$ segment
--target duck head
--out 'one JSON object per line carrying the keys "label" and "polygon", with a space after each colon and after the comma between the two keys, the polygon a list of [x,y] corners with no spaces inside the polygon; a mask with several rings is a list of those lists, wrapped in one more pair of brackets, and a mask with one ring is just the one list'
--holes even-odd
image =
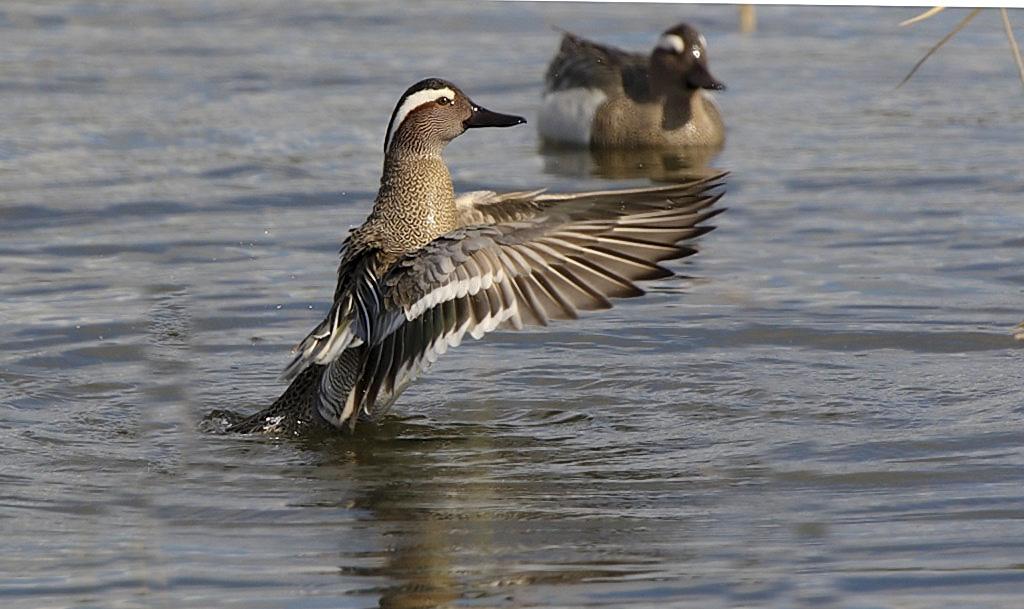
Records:
{"label": "duck head", "polygon": [[428,78],[413,85],[401,96],[392,114],[384,143],[385,154],[398,147],[412,151],[439,150],[452,140],[471,128],[486,127],[507,127],[527,123],[523,117],[490,111],[475,103],[455,85],[448,81],[437,78]]}
{"label": "duck head", "polygon": [[667,30],[661,35],[651,56],[650,64],[653,83],[659,83],[663,86],[676,87],[691,90],[702,89],[721,90],[725,89],[725,85],[713,77],[707,68],[706,41],[703,35],[690,25],[682,23]]}

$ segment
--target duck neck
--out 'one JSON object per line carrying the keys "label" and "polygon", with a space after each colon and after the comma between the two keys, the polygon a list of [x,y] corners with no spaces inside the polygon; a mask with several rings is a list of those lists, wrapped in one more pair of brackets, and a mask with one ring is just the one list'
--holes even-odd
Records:
{"label": "duck neck", "polygon": [[701,102],[699,89],[675,87],[662,92],[663,127],[668,130],[678,129],[693,119]]}
{"label": "duck neck", "polygon": [[387,228],[379,233],[387,236],[383,249],[404,252],[420,247],[457,227],[454,191],[450,173],[441,155],[441,150],[410,148],[392,146],[385,157],[383,173],[379,192],[368,222],[376,226],[383,225]]}

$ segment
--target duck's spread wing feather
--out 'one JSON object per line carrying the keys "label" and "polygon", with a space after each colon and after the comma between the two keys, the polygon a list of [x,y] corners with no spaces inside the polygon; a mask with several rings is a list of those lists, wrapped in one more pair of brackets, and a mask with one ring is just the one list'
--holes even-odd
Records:
{"label": "duck's spread wing feather", "polygon": [[[686,185],[570,195],[541,195],[533,192],[522,198],[503,199],[498,194],[494,205],[512,204],[520,212],[515,219],[491,225],[466,226],[445,235],[398,261],[381,281],[384,297],[382,328],[386,328],[368,348],[367,361],[355,392],[364,408],[385,404],[449,347],[458,346],[466,334],[478,338],[500,326],[518,329],[528,325],[546,325],[552,319],[575,319],[580,311],[611,308],[610,298],[633,297],[644,293],[634,282],[673,275],[658,262],[688,256],[697,250],[683,242],[713,229],[701,223],[723,210],[711,208],[720,197],[718,180],[703,180]],[[504,217],[492,209],[490,217]]]}
{"label": "duck's spread wing feather", "polygon": [[383,294],[377,278],[378,251],[372,248],[358,251],[344,251],[338,273],[338,285],[331,310],[322,322],[292,349],[294,356],[281,375],[282,379],[290,381],[311,364],[329,365],[346,349],[375,341],[376,334],[388,331],[378,327],[383,307]]}
{"label": "duck's spread wing feather", "polygon": [[493,191],[476,191],[468,192],[458,196],[455,201],[459,226],[470,226],[523,220],[533,217],[546,206],[536,199],[543,193],[544,189],[539,190],[503,193],[497,193]]}
{"label": "duck's spread wing feather", "polygon": [[474,191],[462,194],[455,200],[459,224],[463,226],[470,226],[528,220],[557,206],[559,214],[568,221],[587,219],[592,216],[623,214],[682,207],[703,197],[721,184],[726,174],[720,173],[697,178],[690,181],[659,186],[576,193],[546,193],[544,189],[539,190],[503,193],[488,191]]}
{"label": "duck's spread wing feather", "polygon": [[550,92],[570,89],[578,87],[607,89],[621,84],[624,72],[631,73],[639,69],[645,69],[647,59],[641,55],[626,52],[613,47],[592,42],[564,31],[559,50],[550,64],[545,77],[546,89]]}

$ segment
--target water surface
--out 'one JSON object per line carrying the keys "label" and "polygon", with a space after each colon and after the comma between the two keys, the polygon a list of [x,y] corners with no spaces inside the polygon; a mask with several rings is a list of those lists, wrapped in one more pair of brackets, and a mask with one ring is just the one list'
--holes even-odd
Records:
{"label": "water surface", "polygon": [[[0,603],[5,607],[793,607],[1008,607],[1024,592],[1024,367],[1010,328],[1024,317],[1024,178],[1021,173],[1024,105],[996,11],[985,11],[899,91],[893,85],[963,13],[955,10],[905,31],[894,26],[917,9],[761,7],[758,33],[739,35],[734,6],[195,1],[170,3],[8,2],[0,9],[0,413]],[[729,143],[711,165],[732,171],[722,214],[697,255],[674,268],[690,278],[654,284],[647,298],[542,331],[494,335],[451,352],[400,400],[394,418],[353,438],[277,440],[205,434],[199,423],[215,407],[250,412],[276,396],[288,349],[327,312],[340,239],[365,216],[379,178],[383,132],[397,95],[422,76],[447,76],[488,108],[536,117],[542,76],[560,26],[628,48],[647,49],[658,32],[683,18],[696,23],[709,39],[710,66],[730,88],[717,96],[729,126]],[[530,126],[469,133],[447,153],[459,190],[548,188],[557,191],[649,184],[611,159],[542,151]]]}

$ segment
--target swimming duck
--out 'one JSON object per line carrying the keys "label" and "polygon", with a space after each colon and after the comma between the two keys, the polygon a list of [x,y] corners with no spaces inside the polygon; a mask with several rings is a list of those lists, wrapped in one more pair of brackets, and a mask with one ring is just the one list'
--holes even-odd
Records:
{"label": "swimming duck", "polygon": [[725,86],[711,75],[707,66],[707,44],[703,35],[690,25],[682,23],[664,31],[649,56],[631,53],[583,39],[564,31],[560,48],[548,68],[538,126],[540,134],[546,142],[601,148],[626,148],[708,146],[721,147],[724,143],[725,129],[719,109],[708,90],[723,90]]}
{"label": "swimming duck", "polygon": [[679,242],[700,236],[713,228],[700,223],[722,210],[711,208],[720,196],[721,176],[666,186],[569,194],[546,194],[542,190],[502,193],[475,191],[456,197],[442,151],[450,141],[472,127],[507,127],[524,123],[523,117],[493,112],[478,105],[447,80],[432,78],[416,83],[403,94],[392,113],[384,141],[384,167],[378,194],[366,222],[351,231],[343,243],[333,304],[325,319],[293,349],[294,356],[282,376],[291,384],[272,405],[230,427],[231,431],[296,433],[308,428],[354,428],[358,420],[378,420],[413,379],[468,334],[476,339],[495,329],[548,324],[549,320],[576,318],[581,311],[610,308],[609,298],[635,297],[644,293],[634,282],[673,275],[658,262],[690,255],[697,250]]}

